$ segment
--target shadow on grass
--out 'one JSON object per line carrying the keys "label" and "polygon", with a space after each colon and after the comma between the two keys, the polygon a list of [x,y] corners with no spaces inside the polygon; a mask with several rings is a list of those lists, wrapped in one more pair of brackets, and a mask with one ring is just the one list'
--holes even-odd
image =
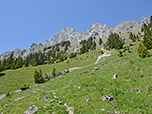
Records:
{"label": "shadow on grass", "polygon": [[0,73],[0,77],[4,76],[6,74],[4,73]]}

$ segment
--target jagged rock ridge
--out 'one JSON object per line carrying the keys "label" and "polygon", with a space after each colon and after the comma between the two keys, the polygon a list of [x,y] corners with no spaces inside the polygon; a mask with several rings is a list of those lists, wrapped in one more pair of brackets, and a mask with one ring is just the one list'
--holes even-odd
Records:
{"label": "jagged rock ridge", "polygon": [[[87,33],[86,33],[79,31],[74,31],[74,29],[72,28],[64,28],[52,38],[49,38],[51,39],[45,41],[44,44],[39,43],[39,44],[32,43],[29,48],[30,49],[24,50],[16,49],[12,52],[14,52],[14,57],[16,58],[20,56],[22,56],[24,58],[31,53],[37,52],[39,51],[43,51],[44,48],[50,46],[54,45],[63,41],[67,41],[68,40],[75,45],[68,50],[72,51],[76,51],[79,46],[79,42],[82,40],[87,39],[90,37],[102,38],[107,37],[112,33],[126,33],[136,29],[140,29],[141,27],[144,23],[147,24],[150,22],[150,19],[146,17],[142,17],[141,19],[141,23],[140,24],[136,21],[130,21],[122,22],[114,28],[108,28],[108,26],[104,24],[104,25],[97,23],[93,23],[91,28],[89,29]],[[8,58],[11,52],[12,51],[8,51],[6,52],[5,52],[0,55],[0,59]]]}

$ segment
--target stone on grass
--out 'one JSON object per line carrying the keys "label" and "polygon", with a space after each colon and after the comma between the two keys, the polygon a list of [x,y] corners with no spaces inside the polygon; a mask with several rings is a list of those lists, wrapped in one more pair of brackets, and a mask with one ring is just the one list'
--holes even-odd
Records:
{"label": "stone on grass", "polygon": [[4,108],[7,107],[8,107],[8,105],[7,103],[4,107]]}
{"label": "stone on grass", "polygon": [[24,113],[25,114],[33,114],[37,112],[38,112],[38,107],[34,105],[33,106],[27,109]]}
{"label": "stone on grass", "polygon": [[116,79],[118,76],[119,75],[115,74],[114,75],[112,79]]}
{"label": "stone on grass", "polygon": [[105,111],[104,107],[103,109],[102,107],[101,111]]}
{"label": "stone on grass", "polygon": [[86,102],[90,101],[89,100],[89,98],[86,98]]}
{"label": "stone on grass", "polygon": [[47,96],[43,98],[42,101],[48,101],[50,98]]}
{"label": "stone on grass", "polygon": [[4,95],[0,95],[0,100],[6,96],[6,94],[2,94]]}
{"label": "stone on grass", "polygon": [[20,100],[24,98],[24,96],[17,98],[14,100],[16,101]]}
{"label": "stone on grass", "polygon": [[20,90],[15,91],[15,93],[19,93],[23,90],[18,89]]}
{"label": "stone on grass", "polygon": [[109,102],[114,100],[113,96],[109,95],[107,96],[103,96],[100,98],[102,101],[106,101],[105,100]]}
{"label": "stone on grass", "polygon": [[64,105],[63,101],[58,101],[59,105]]}

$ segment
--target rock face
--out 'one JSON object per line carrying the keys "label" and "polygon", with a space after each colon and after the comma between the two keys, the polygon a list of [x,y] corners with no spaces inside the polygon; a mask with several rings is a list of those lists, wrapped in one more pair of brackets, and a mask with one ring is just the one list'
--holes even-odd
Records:
{"label": "rock face", "polygon": [[[68,54],[72,52],[75,52],[80,48],[79,43],[82,40],[88,39],[90,37],[103,38],[107,38],[112,33],[126,33],[134,30],[139,29],[143,26],[144,23],[147,24],[150,22],[150,19],[146,17],[142,17],[141,20],[141,24],[135,21],[130,21],[122,22],[114,28],[108,28],[108,26],[104,24],[104,25],[97,23],[93,23],[91,28],[89,29],[87,33],[82,32],[80,31],[76,31],[72,28],[64,28],[52,38],[49,38],[51,39],[45,41],[44,44],[39,43],[39,44],[32,43],[29,48],[30,49],[24,50],[16,49],[12,52],[14,52],[14,57],[17,58],[20,56],[22,56],[24,58],[31,53],[37,52],[40,51],[44,52],[43,51],[44,48],[47,47],[54,45],[63,41],[67,41],[69,40],[72,44],[72,45],[67,52]],[[3,59],[9,57],[11,53],[11,51],[6,51],[8,52],[5,52],[0,55],[0,59]],[[104,42],[106,41],[105,39]]]}
{"label": "rock face", "polygon": [[113,30],[113,32],[117,33],[121,32],[125,33],[126,32],[130,32],[128,31],[140,28],[140,24],[138,22],[134,21],[128,21],[126,22],[120,22],[120,24],[116,26]]}
{"label": "rock face", "polygon": [[150,19],[146,17],[142,17],[141,20],[141,26],[145,24],[146,24],[146,25],[150,23]]}
{"label": "rock face", "polygon": [[63,41],[68,41],[68,40],[72,42],[77,41],[75,42],[80,41],[85,37],[86,33],[78,31],[74,31],[74,29],[72,28],[65,28],[63,29],[52,38],[44,42],[43,46],[44,44],[44,48],[45,47],[52,45],[54,45]]}

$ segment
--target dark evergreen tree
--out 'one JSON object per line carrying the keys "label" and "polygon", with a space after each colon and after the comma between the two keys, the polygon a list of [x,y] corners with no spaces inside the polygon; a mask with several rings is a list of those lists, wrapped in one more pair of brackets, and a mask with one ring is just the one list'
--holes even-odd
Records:
{"label": "dark evergreen tree", "polygon": [[14,60],[13,56],[14,56],[13,52],[12,52],[9,57],[6,61],[5,69],[10,69],[12,66],[14,62]]}
{"label": "dark evergreen tree", "polygon": [[96,43],[97,42],[93,41],[92,50],[96,49]]}
{"label": "dark evergreen tree", "polygon": [[36,58],[34,58],[32,65],[33,66],[37,66]]}
{"label": "dark evergreen tree", "polygon": [[38,73],[37,69],[36,71],[35,69],[34,77],[35,83],[43,83],[44,81],[42,76],[42,72],[40,68]]}
{"label": "dark evergreen tree", "polygon": [[17,68],[21,68],[23,65],[23,61],[22,57],[19,57],[17,60],[15,67],[17,70]]}
{"label": "dark evergreen tree", "polygon": [[138,51],[139,57],[143,58],[151,56],[150,55],[150,54],[146,47],[142,44],[144,43],[140,43],[139,46]]}
{"label": "dark evergreen tree", "polygon": [[103,42],[101,38],[99,38],[99,45],[102,45]]}
{"label": "dark evergreen tree", "polygon": [[150,19],[150,24],[148,25],[144,24],[144,26],[142,28],[142,32],[144,32],[143,42],[144,46],[146,46],[147,49],[152,49],[152,15]]}
{"label": "dark evergreen tree", "polygon": [[75,53],[71,53],[71,55],[69,57],[70,59],[76,57],[78,55]]}
{"label": "dark evergreen tree", "polygon": [[122,49],[123,45],[123,44],[119,36],[120,35],[116,33],[112,34],[114,33],[110,34],[108,39],[106,43],[106,47],[107,47],[111,49],[114,49],[112,48],[117,49]]}
{"label": "dark evergreen tree", "polygon": [[4,71],[3,70],[2,63],[0,59],[0,72]]}
{"label": "dark evergreen tree", "polygon": [[52,75],[55,80],[56,73],[56,70],[57,69],[53,68]]}
{"label": "dark evergreen tree", "polygon": [[132,34],[132,32],[129,34],[129,38],[133,41],[131,42],[135,42],[136,40],[136,36]]}

